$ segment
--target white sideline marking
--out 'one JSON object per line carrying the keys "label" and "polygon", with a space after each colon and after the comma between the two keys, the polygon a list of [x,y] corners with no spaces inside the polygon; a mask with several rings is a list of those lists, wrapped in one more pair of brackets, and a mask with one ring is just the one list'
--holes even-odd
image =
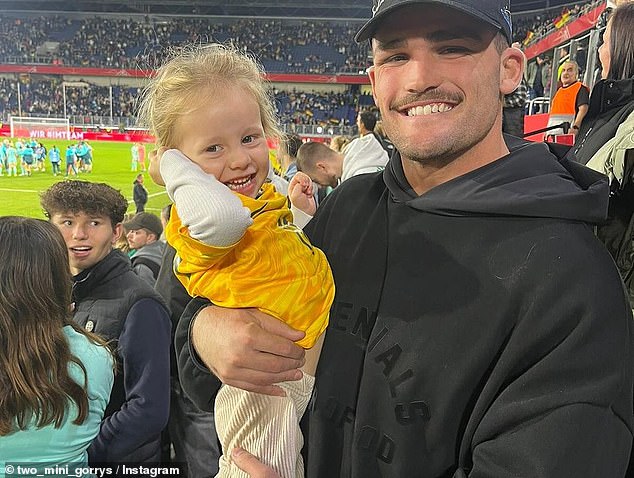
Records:
{"label": "white sideline marking", "polygon": [[0,191],[13,192],[18,192],[33,193],[37,193],[41,191],[37,190],[20,189],[4,188],[0,188]]}

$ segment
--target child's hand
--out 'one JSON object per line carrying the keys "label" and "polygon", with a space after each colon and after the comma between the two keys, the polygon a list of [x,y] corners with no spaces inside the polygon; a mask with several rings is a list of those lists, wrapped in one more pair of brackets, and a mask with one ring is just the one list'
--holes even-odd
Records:
{"label": "child's hand", "polygon": [[165,147],[161,147],[150,152],[148,156],[150,160],[149,170],[148,171],[151,178],[156,184],[161,186],[165,186],[165,183],[161,175],[160,170],[160,161],[164,153],[168,148]]}
{"label": "child's hand", "polygon": [[317,208],[313,193],[313,184],[311,178],[303,172],[297,172],[289,183],[288,191],[288,195],[291,201],[292,205],[309,215],[313,216]]}

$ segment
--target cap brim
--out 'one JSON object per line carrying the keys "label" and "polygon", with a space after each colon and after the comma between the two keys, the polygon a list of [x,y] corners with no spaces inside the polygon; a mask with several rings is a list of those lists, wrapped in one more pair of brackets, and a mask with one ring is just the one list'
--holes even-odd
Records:
{"label": "cap brim", "polygon": [[470,8],[450,0],[403,0],[386,8],[371,18],[357,33],[354,38],[357,43],[361,43],[370,39],[384,18],[399,8],[407,5],[418,4],[437,4],[446,6],[452,8],[482,21],[503,32],[508,37],[507,33],[499,23],[475,9]]}

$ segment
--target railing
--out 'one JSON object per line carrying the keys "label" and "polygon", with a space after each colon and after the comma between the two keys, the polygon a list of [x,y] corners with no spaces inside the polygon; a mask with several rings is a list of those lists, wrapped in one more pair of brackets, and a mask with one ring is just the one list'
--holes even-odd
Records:
{"label": "railing", "polygon": [[534,106],[539,105],[539,113],[548,113],[550,105],[550,97],[536,97],[528,102],[527,110],[527,114],[534,114],[535,110]]}

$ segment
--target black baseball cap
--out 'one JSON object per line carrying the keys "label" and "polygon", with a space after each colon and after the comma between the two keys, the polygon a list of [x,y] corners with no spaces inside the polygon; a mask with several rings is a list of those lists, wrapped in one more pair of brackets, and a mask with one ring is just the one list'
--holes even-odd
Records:
{"label": "black baseball cap", "polygon": [[357,33],[354,40],[359,43],[370,39],[385,17],[397,8],[407,5],[423,3],[430,4],[443,5],[457,10],[489,24],[502,32],[510,44],[512,41],[512,27],[509,0],[473,0],[469,1],[451,0],[429,0],[425,1],[409,0],[373,0],[372,16]]}
{"label": "black baseball cap", "polygon": [[157,238],[160,237],[163,230],[162,224],[160,220],[156,215],[149,213],[144,212],[140,212],[134,215],[130,221],[124,223],[123,225],[126,230],[146,229],[155,234]]}

